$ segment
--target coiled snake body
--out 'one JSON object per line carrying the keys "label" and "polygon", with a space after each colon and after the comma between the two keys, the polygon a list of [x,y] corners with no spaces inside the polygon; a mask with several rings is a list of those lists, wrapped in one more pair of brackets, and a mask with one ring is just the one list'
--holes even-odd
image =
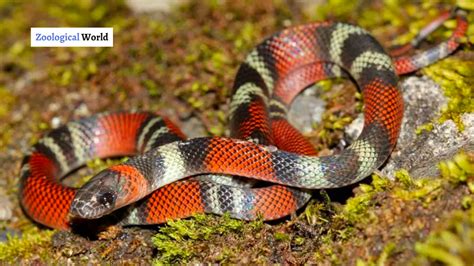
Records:
{"label": "coiled snake body", "polygon": [[[335,188],[354,183],[368,176],[386,160],[397,141],[403,114],[403,103],[401,93],[397,87],[398,75],[413,71],[446,56],[458,47],[457,39],[465,33],[467,25],[463,16],[458,16],[458,27],[447,41],[417,56],[392,59],[372,36],[359,27],[341,23],[315,23],[286,29],[265,40],[249,54],[237,73],[230,106],[231,138],[212,137],[184,140],[184,135],[167,118],[144,112],[102,114],[72,122],[50,132],[34,146],[24,160],[21,173],[20,199],[24,210],[35,221],[50,227],[66,230],[70,228],[70,217],[95,219],[134,202],[121,224],[153,224],[202,212],[221,214],[227,212],[233,217],[241,219],[255,219],[259,214],[266,220],[276,219],[294,212],[311,198],[308,189]],[[286,112],[294,97],[303,89],[315,82],[332,77],[351,77],[362,91],[365,106],[363,130],[358,139],[338,155],[317,157],[313,147],[286,121]],[[96,175],[79,190],[61,185],[60,179],[92,158],[137,154],[124,163],[110,167]],[[255,188],[232,175],[266,181],[274,185]]]}

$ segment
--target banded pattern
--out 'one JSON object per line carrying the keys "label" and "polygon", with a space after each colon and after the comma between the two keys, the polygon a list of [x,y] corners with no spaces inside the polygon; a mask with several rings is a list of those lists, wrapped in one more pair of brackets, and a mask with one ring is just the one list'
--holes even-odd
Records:
{"label": "banded pattern", "polygon": [[[168,119],[149,113],[120,113],[102,114],[72,122],[53,131],[36,144],[25,158],[22,167],[20,197],[25,212],[36,221],[50,227],[66,230],[70,228],[68,213],[76,190],[59,184],[60,179],[71,171],[100,154],[106,157],[128,155],[146,151],[184,138],[183,134]],[[246,184],[237,182],[229,177],[208,175],[199,177],[200,180],[178,182],[159,190],[146,199],[136,204],[121,223],[128,224],[156,223],[169,218],[185,217],[201,211],[222,213],[239,202],[250,202],[245,210],[237,208],[239,217],[251,219],[261,212],[273,213],[273,219],[279,218],[278,213],[283,213],[268,202],[277,196],[269,197],[263,195],[273,195],[266,189],[257,189],[245,188]],[[133,177],[141,177],[140,172],[146,171],[147,165],[118,165],[108,169],[123,177],[123,182],[144,181]],[[305,203],[309,198],[309,194],[283,187],[278,189],[296,197],[296,201],[287,203],[287,214]],[[209,193],[217,189],[218,193],[223,193],[234,200],[217,204],[206,199],[216,198]],[[139,186],[125,186],[127,194],[141,194],[148,184],[141,182]],[[93,211],[99,211],[85,201],[81,207]],[[202,202],[190,205],[198,194]],[[119,139],[122,145],[110,145]],[[182,207],[175,212],[177,207],[169,208],[174,205]],[[261,206],[251,207],[250,203]],[[150,210],[149,215],[142,215]],[[106,193],[102,201],[108,197]],[[109,148],[101,146],[107,144]],[[193,193],[194,189],[200,193]]]}
{"label": "banded pattern", "polygon": [[[126,216],[120,221],[121,225],[162,223],[168,219],[181,218],[200,212],[221,214],[227,212],[234,218],[253,220],[259,215],[268,221],[288,215],[306,203],[310,197],[309,189],[341,187],[358,181],[366,177],[384,162],[395,145],[399,133],[403,112],[402,96],[397,86],[398,74],[414,71],[423,65],[442,58],[458,46],[458,38],[466,33],[466,19],[458,13],[458,27],[448,41],[420,55],[392,60],[374,38],[361,28],[347,24],[326,22],[309,24],[284,30],[266,39],[249,54],[236,75],[230,107],[231,138],[208,137],[185,140],[181,131],[166,118],[145,112],[103,114],[72,122],[49,133],[34,146],[24,160],[21,173],[20,199],[25,212],[36,221],[47,226],[67,230],[71,225],[69,216],[89,219],[98,218],[119,208],[129,205]],[[310,84],[330,77],[352,77],[361,90],[365,104],[364,116],[365,120],[364,128],[359,138],[338,155],[317,157],[314,148],[286,121],[286,112],[294,97]],[[135,154],[141,153],[124,163],[108,168],[95,176],[79,190],[62,186],[60,179],[92,158]],[[273,185],[254,187],[241,177],[272,183]]]}

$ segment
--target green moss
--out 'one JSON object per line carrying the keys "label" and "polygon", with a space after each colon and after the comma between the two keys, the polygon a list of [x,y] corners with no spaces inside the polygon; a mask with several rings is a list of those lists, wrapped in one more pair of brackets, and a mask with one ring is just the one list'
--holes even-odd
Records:
{"label": "green moss", "polygon": [[275,232],[274,235],[275,240],[285,242],[285,241],[289,241],[290,240],[290,236],[289,235],[282,232]]}
{"label": "green moss", "polygon": [[423,131],[430,132],[434,129],[434,124],[431,122],[423,124],[416,128],[415,133],[418,135],[420,135]]}
{"label": "green moss", "polygon": [[330,0],[324,5],[318,5],[316,8],[314,18],[317,20],[326,20],[330,18],[346,19],[352,14],[355,9],[361,5],[362,1],[355,1],[335,0]]}
{"label": "green moss", "polygon": [[[438,230],[433,231],[424,241],[416,243],[415,249],[418,254],[413,261],[413,265],[424,264],[431,262],[440,262],[449,265],[472,265],[474,261],[472,254],[474,254],[474,209],[472,206],[474,190],[470,189],[471,195],[463,197],[461,204],[465,211],[461,210],[454,211]],[[458,184],[463,183],[467,183],[469,188],[473,187],[474,179],[474,157],[460,151],[452,160],[442,161],[439,165],[442,177],[452,183]]]}
{"label": "green moss", "polygon": [[[125,13],[125,6],[123,1],[104,1],[98,2],[89,0],[83,1],[66,0],[61,2],[62,3],[50,4],[50,0],[38,1],[38,7],[40,8],[52,18],[56,20],[60,25],[67,26],[86,27],[96,25],[104,25],[109,18],[119,13]],[[86,16],[82,15],[84,14],[89,14]]]}
{"label": "green moss", "polygon": [[80,48],[58,49],[54,55],[57,61],[57,64],[51,65],[47,68],[49,76],[54,83],[60,86],[66,86],[70,85],[74,82],[78,82],[86,80],[99,72],[100,65],[105,63],[109,50],[102,48],[88,49]]}
{"label": "green moss", "polygon": [[367,212],[370,206],[371,206],[375,203],[372,200],[373,196],[377,193],[385,190],[393,186],[392,182],[387,179],[376,174],[372,174],[372,184],[360,184],[359,188],[361,193],[358,193],[353,197],[347,200],[347,202],[344,206],[342,214],[349,223],[354,224],[369,222],[375,218]]}
{"label": "green moss", "polygon": [[395,173],[395,177],[400,185],[394,186],[392,189],[392,193],[396,196],[404,200],[420,200],[424,203],[427,204],[434,200],[442,191],[442,186],[448,181],[456,184],[463,183],[471,187],[474,180],[467,178],[474,175],[474,165],[472,161],[473,159],[463,152],[459,152],[452,160],[443,161],[438,164],[442,178],[432,179],[434,178],[421,178],[414,180],[411,178],[406,170],[400,170]]}
{"label": "green moss", "polygon": [[393,194],[398,197],[404,200],[420,200],[426,204],[430,203],[435,198],[439,195],[443,180],[441,179],[421,178],[414,180],[411,178],[406,170],[400,170],[395,173],[396,179],[400,182],[401,186],[400,185],[393,187]]}
{"label": "green moss", "polygon": [[323,211],[327,209],[327,205],[324,203],[314,200],[312,200],[306,207],[304,213],[307,223],[313,226],[315,226],[323,224],[328,222],[328,220],[326,220],[322,214]]}
{"label": "green moss", "polygon": [[16,101],[16,97],[4,87],[1,87],[0,85],[0,118],[2,118],[10,114],[11,109],[15,103]]}
{"label": "green moss", "polygon": [[374,217],[367,216],[367,211],[369,206],[371,206],[373,193],[362,193],[358,195],[349,199],[344,207],[344,214],[347,219],[352,223],[358,223],[364,220],[370,219]]}
{"label": "green moss", "polygon": [[11,263],[16,262],[20,258],[39,258],[45,261],[50,255],[49,249],[51,238],[55,231],[47,230],[41,230],[32,225],[24,230],[21,237],[9,237],[8,241],[4,243],[0,243],[0,261]]}
{"label": "green moss", "polygon": [[474,265],[474,257],[471,255],[474,254],[474,208],[472,208],[467,211],[455,211],[448,220],[444,222],[441,228],[431,233],[425,241],[416,243],[415,249],[418,254],[412,263],[415,265],[439,262],[449,265]]}
{"label": "green moss", "polygon": [[464,152],[460,152],[451,160],[443,161],[438,164],[442,177],[443,177],[455,183],[469,183],[469,184],[474,182],[473,175],[474,177],[474,156],[470,156]]}
{"label": "green moss", "polygon": [[327,144],[327,146],[332,146],[336,141],[334,132],[335,133],[342,131],[345,127],[353,121],[352,117],[348,115],[339,116],[328,112],[324,112],[322,118],[322,129],[318,131],[318,136],[323,144]]}
{"label": "green moss", "polygon": [[155,81],[154,81],[150,79],[146,79],[142,81],[142,83],[148,92],[150,96],[154,97],[155,96],[159,96],[161,92],[160,88],[158,86]]}
{"label": "green moss", "polygon": [[406,201],[413,200],[420,200],[427,205],[434,200],[442,191],[442,187],[446,180],[457,183],[471,183],[467,180],[467,176],[473,176],[473,169],[472,158],[468,157],[465,153],[461,152],[451,160],[446,161],[439,164],[443,178],[426,178],[412,179],[406,170],[402,169],[395,173],[395,181],[391,181],[376,174],[372,175],[372,184],[359,184],[359,192],[353,197],[348,200],[343,209],[343,216],[352,224],[367,222],[375,218],[368,211],[370,207],[375,203],[372,200],[375,195],[386,190],[394,196]]}
{"label": "green moss", "polygon": [[219,122],[218,124],[214,125],[209,128],[209,131],[212,136],[222,136],[224,135],[227,128],[225,125],[227,121],[227,115],[222,111],[218,111],[214,112],[209,112],[207,116],[210,120],[215,120]]}
{"label": "green moss", "polygon": [[[472,207],[474,202],[474,197],[471,195],[467,196],[464,196],[462,200],[462,208],[464,209],[468,209]],[[471,193],[473,193],[473,190],[470,190]]]}
{"label": "green moss", "polygon": [[245,224],[245,222],[239,220],[233,219],[227,214],[217,218],[210,215],[197,214],[192,219],[188,219],[172,221],[167,222],[166,226],[160,228],[160,233],[156,234],[152,239],[152,241],[156,247],[159,253],[158,257],[154,263],[155,265],[171,263],[179,261],[184,262],[190,259],[195,253],[194,243],[198,240],[208,240],[214,235],[224,235],[231,232],[238,232],[242,230]]}
{"label": "green moss", "polygon": [[[14,105],[17,101],[15,96],[9,92],[6,88],[0,86],[0,119],[7,117],[10,113]],[[10,124],[0,122],[0,150],[3,150],[9,144],[10,144],[13,133],[13,130]]]}
{"label": "green moss", "polygon": [[472,88],[474,85],[474,62],[452,58],[448,58],[437,63],[427,67],[422,70],[423,73],[430,77],[442,87],[445,95],[448,100],[447,106],[443,107],[441,115],[437,122],[442,123],[449,119],[453,120],[460,130],[465,129],[460,116],[464,113],[470,113],[474,112],[474,91]]}
{"label": "green moss", "polygon": [[[114,23],[117,17],[123,18],[123,14],[127,12],[123,1],[103,1],[99,2],[90,0],[84,1],[75,1],[69,0],[59,3],[48,0],[34,1],[36,2],[4,1],[0,5],[0,11],[2,14],[2,19],[0,22],[0,31],[2,35],[0,39],[0,50],[5,51],[5,61],[0,60],[0,64],[7,63],[21,69],[31,69],[35,67],[37,61],[32,60],[32,56],[40,51],[30,47],[28,41],[30,28],[32,25],[38,27],[58,26],[75,27],[81,27],[104,26],[111,22]],[[72,74],[67,71],[62,71],[59,78],[62,84],[68,84],[68,77]],[[94,66],[90,64],[83,68],[82,72],[94,73]],[[56,49],[51,55],[55,56],[57,51],[62,49]]]}
{"label": "green moss", "polygon": [[456,2],[457,6],[459,6],[461,8],[468,10],[473,10],[474,12],[474,2],[473,2],[469,0],[457,0]]}
{"label": "green moss", "polygon": [[[420,5],[408,1],[398,0],[385,0],[384,3],[385,8],[370,8],[364,9],[361,13],[360,17],[357,18],[357,23],[363,27],[367,28],[380,27],[380,25],[388,25],[392,26],[399,27],[403,25],[407,25],[407,12],[410,20],[410,26],[412,23],[416,23],[414,16],[416,16],[416,11],[420,11]],[[409,41],[414,36],[410,36],[408,40]],[[424,14],[427,12],[420,12]]]}
{"label": "green moss", "polygon": [[[439,15],[443,8],[440,8],[440,1],[423,0],[418,2],[414,2],[409,0],[384,0],[381,6],[379,2],[355,1],[330,0],[324,5],[317,5],[314,11],[309,12],[312,19],[319,20],[354,21],[359,25],[370,30],[374,29],[376,34],[382,34],[395,27],[408,27],[404,34],[397,34],[397,37],[391,42],[395,45],[405,44],[411,41],[419,32],[424,27]],[[433,35],[428,38],[430,40],[449,36],[455,24],[453,20],[444,25],[441,29],[436,31]],[[448,0],[441,3],[446,10],[454,6],[454,0]]]}
{"label": "green moss", "polygon": [[0,151],[4,150],[7,146],[11,143],[14,131],[13,128],[8,125],[4,124],[5,125],[0,125]]}
{"label": "green moss", "polygon": [[387,261],[388,257],[396,251],[396,244],[390,242],[386,244],[381,253],[376,260],[373,260],[365,261],[361,259],[357,259],[356,264],[358,266],[380,266],[387,265]]}
{"label": "green moss", "polygon": [[377,260],[376,266],[377,265],[381,265],[379,266],[386,265],[387,261],[386,263],[388,257],[395,252],[396,248],[396,244],[390,242],[386,244],[382,252]]}
{"label": "green moss", "polygon": [[324,261],[322,260],[330,261],[331,265],[340,265],[342,264],[341,260],[337,255],[333,248],[326,246],[322,247],[324,248],[319,248],[319,249],[314,255],[315,262],[316,261]]}
{"label": "green moss", "polygon": [[306,240],[305,238],[300,236],[296,236],[294,239],[293,243],[297,246],[300,246],[304,244]]}
{"label": "green moss", "polygon": [[347,85],[343,79],[338,78],[336,79],[324,80],[319,82],[315,85],[316,89],[323,91],[320,98],[326,102],[326,109],[322,115],[321,122],[313,124],[312,127],[315,129],[313,135],[317,136],[318,142],[315,147],[319,150],[334,146],[338,144],[343,135],[344,128],[353,121],[355,114],[353,110],[353,103],[355,98],[356,109],[360,108],[362,104],[357,93],[353,97],[352,94],[351,87]]}
{"label": "green moss", "polygon": [[[461,185],[466,185],[474,188],[472,181],[473,155],[461,152],[450,160],[440,163],[440,168],[447,168],[441,171],[443,176],[436,178],[427,178],[413,179],[406,170],[400,170],[396,172],[394,182],[376,174],[372,175],[373,181],[369,184],[360,184],[356,191],[356,195],[349,199],[342,207],[341,211],[332,217],[331,228],[322,239],[323,245],[315,255],[316,258],[337,263],[340,258],[335,254],[339,254],[331,245],[338,247],[338,241],[347,241],[346,245],[356,249],[368,241],[363,237],[378,235],[383,235],[388,238],[385,247],[379,255],[357,260],[357,265],[384,265],[390,262],[391,255],[404,251],[399,250],[400,239],[406,239],[406,228],[398,228],[401,221],[412,221],[408,230],[425,227],[427,220],[419,219],[419,217],[410,217],[411,213],[402,214],[395,208],[391,211],[386,205],[396,204],[399,208],[416,209],[421,205],[425,208],[430,208],[441,200],[446,200],[447,192]],[[463,229],[455,232],[456,237],[445,233],[434,237],[442,240],[431,241],[427,243],[417,244],[416,249],[423,260],[428,261],[438,260],[444,262],[448,261],[454,256],[449,250],[449,238],[458,243],[459,252],[454,257],[472,252],[473,240],[460,239],[462,235],[470,234],[474,237],[471,230]],[[459,208],[471,211],[473,199],[472,194],[463,196],[459,200],[460,204]],[[391,229],[384,228],[386,222],[379,219],[387,219],[397,221],[396,216],[403,216],[399,222],[390,223]],[[374,233],[378,230],[388,230],[387,233]],[[376,226],[377,223],[385,224],[381,228]],[[462,214],[466,217],[466,212],[458,211]],[[334,234],[334,228],[338,228],[338,232]],[[440,242],[445,246],[439,247]],[[411,248],[404,244],[404,248]],[[317,208],[321,213],[321,207]],[[342,227],[334,227],[338,224]],[[344,234],[339,232],[346,230]],[[362,240],[362,244],[356,242]],[[460,230],[458,225],[456,230]],[[368,226],[370,231],[366,231]]]}
{"label": "green moss", "polygon": [[395,176],[396,180],[400,182],[403,186],[405,188],[409,188],[413,186],[415,182],[409,174],[407,170],[403,169],[401,169],[395,172]]}
{"label": "green moss", "polygon": [[260,32],[256,29],[255,25],[249,22],[245,22],[238,33],[234,36],[233,32],[229,32],[227,37],[229,40],[233,40],[234,46],[239,52],[248,52],[253,46],[255,42],[255,40],[260,34]]}

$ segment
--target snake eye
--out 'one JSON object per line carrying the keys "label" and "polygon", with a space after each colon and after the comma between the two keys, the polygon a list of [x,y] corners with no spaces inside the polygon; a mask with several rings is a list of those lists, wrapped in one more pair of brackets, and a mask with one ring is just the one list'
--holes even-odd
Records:
{"label": "snake eye", "polygon": [[115,200],[116,197],[114,193],[110,192],[103,192],[98,198],[98,202],[103,205],[107,207],[109,207],[114,204]]}

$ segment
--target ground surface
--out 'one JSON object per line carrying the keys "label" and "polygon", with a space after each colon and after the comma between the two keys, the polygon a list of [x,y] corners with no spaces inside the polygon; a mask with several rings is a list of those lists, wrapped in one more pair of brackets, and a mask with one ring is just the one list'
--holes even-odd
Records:
{"label": "ground surface", "polygon": [[[452,8],[456,3],[468,9],[474,9],[470,1],[436,3],[427,0],[415,5],[407,1],[353,1],[352,5],[344,1],[321,1],[317,4],[309,4],[304,1],[200,1],[185,3],[160,11],[109,1],[65,1],[57,6],[45,0],[26,4],[0,3],[0,114],[0,206],[0,261],[33,263],[115,263],[224,262],[297,264],[301,263],[369,265],[376,264],[428,264],[439,262],[455,265],[472,265],[474,249],[473,166],[473,117],[474,54],[471,43],[465,39],[463,49],[449,59],[403,79],[406,119],[399,144],[391,160],[382,172],[355,186],[331,191],[315,191],[313,202],[293,216],[278,222],[245,222],[209,215],[146,228],[110,228],[96,237],[88,238],[75,234],[50,230],[31,223],[20,210],[17,197],[19,170],[22,156],[43,133],[68,121],[99,112],[115,110],[159,110],[180,124],[189,136],[225,135],[229,93],[236,70],[248,51],[264,37],[286,26],[322,19],[330,19],[356,23],[368,29],[387,47],[408,41],[424,25],[439,14],[440,10]],[[354,134],[342,129],[356,118],[362,107],[358,94],[350,82],[322,82],[312,93],[324,100],[314,100],[311,95],[299,99],[293,118],[323,154],[332,153],[344,145],[340,138]],[[30,26],[114,26],[114,48],[29,48],[29,30]],[[425,46],[448,37],[454,25],[452,20],[430,38]],[[89,176],[108,163],[97,160],[77,175]],[[357,120],[349,127],[357,132]],[[134,13],[130,6],[136,11],[151,11],[147,13]],[[328,110],[318,115],[323,105]],[[468,34],[474,35],[472,26]]]}

